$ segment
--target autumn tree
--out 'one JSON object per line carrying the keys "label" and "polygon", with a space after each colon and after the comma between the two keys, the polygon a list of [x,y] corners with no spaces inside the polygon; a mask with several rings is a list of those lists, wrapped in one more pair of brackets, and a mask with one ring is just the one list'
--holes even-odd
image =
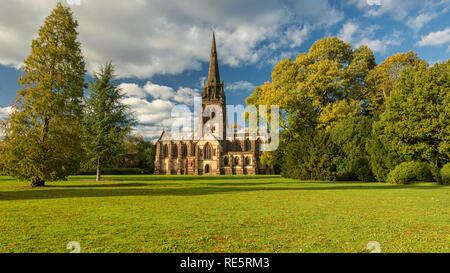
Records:
{"label": "autumn tree", "polygon": [[427,63],[419,58],[415,52],[410,51],[406,53],[399,53],[389,57],[382,63],[369,72],[366,78],[365,95],[368,110],[373,114],[381,114],[385,109],[385,102],[388,100],[397,80],[400,76],[404,68],[427,65]]}
{"label": "autumn tree", "polygon": [[33,187],[44,186],[46,181],[53,181],[63,179],[78,169],[80,160],[82,139],[81,132],[82,103],[84,85],[85,65],[77,37],[76,29],[79,24],[74,19],[70,9],[58,3],[56,7],[46,19],[38,34],[37,38],[32,41],[31,53],[24,63],[21,76],[18,82],[21,87],[12,106],[14,111],[2,128],[3,136],[1,148],[2,158],[2,164],[8,174],[23,180],[30,180]]}
{"label": "autumn tree", "polygon": [[[363,102],[365,85],[365,79],[370,71],[376,65],[373,53],[367,46],[362,46],[353,50],[350,44],[344,42],[335,37],[330,37],[319,40],[312,45],[308,52],[299,54],[294,61],[290,58],[282,60],[274,67],[272,74],[272,81],[255,88],[254,93],[249,96],[246,101],[247,105],[279,105],[281,110],[281,126],[291,133],[284,133],[282,137],[305,139],[314,134],[294,136],[304,130],[325,130],[325,133],[317,132],[317,134],[327,135],[329,130],[340,121],[349,117],[362,115],[365,111]],[[276,152],[263,154],[262,160],[268,164],[276,164],[278,159],[282,157]],[[320,141],[328,141],[330,137],[322,137]],[[280,149],[286,148],[290,145],[281,145]],[[289,141],[281,139],[281,144]],[[280,151],[284,153],[290,151]]]}
{"label": "autumn tree", "polygon": [[299,54],[294,62],[290,57],[280,61],[274,68],[272,75],[272,81],[256,88],[246,101],[247,105],[279,105],[283,112],[282,127],[287,128],[293,128],[299,125],[324,127],[329,129],[331,125],[343,118],[360,114],[363,110],[361,106],[362,92],[364,85],[364,80],[368,73],[375,65],[374,53],[365,45],[353,50],[349,44],[342,41],[335,37],[328,37],[320,40],[313,44],[308,53]]}
{"label": "autumn tree", "polygon": [[131,131],[131,127],[136,123],[128,105],[122,102],[124,95],[115,82],[114,68],[112,63],[108,63],[104,66],[102,66],[98,72],[94,74],[94,79],[89,85],[88,96],[85,102],[84,127],[85,135],[85,148],[88,159],[95,167],[97,171],[97,181],[101,181],[101,171],[103,167],[120,154],[124,147],[125,138]]}

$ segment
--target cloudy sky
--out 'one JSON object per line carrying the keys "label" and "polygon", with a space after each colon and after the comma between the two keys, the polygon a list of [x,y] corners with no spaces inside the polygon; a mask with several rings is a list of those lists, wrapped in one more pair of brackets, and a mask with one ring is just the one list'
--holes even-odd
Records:
{"label": "cloudy sky", "polygon": [[[75,17],[79,22],[79,38],[90,74],[100,65],[110,60],[115,64],[120,84],[127,96],[125,101],[134,109],[140,123],[136,131],[149,139],[159,135],[164,127],[171,127],[171,109],[178,104],[191,104],[193,96],[199,93],[207,72],[212,32],[216,31],[221,76],[225,83],[229,104],[242,104],[255,87],[269,80],[272,67],[282,58],[293,57],[308,50],[315,40],[329,36],[337,36],[353,46],[367,45],[375,52],[378,64],[394,53],[413,50],[430,63],[447,60],[450,55],[450,0],[291,0],[283,1],[234,0],[62,0],[63,4],[72,6]],[[16,83],[20,73],[20,66],[30,52],[31,41],[57,1],[53,0],[0,0],[0,119],[7,117],[11,100],[15,97],[18,87]]]}

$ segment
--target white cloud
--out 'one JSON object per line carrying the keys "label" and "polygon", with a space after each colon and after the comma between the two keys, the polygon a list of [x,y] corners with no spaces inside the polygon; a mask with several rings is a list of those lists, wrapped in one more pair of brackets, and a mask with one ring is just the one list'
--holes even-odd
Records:
{"label": "white cloud", "polygon": [[[118,75],[122,77],[134,77],[147,78],[157,74],[177,74],[190,69],[201,69],[201,62],[208,61],[212,28],[216,30],[220,62],[232,66],[251,64],[263,62],[271,57],[274,52],[260,45],[274,42],[284,38],[286,42],[279,44],[277,48],[285,46],[290,47],[302,44],[312,29],[319,27],[328,27],[343,19],[343,13],[332,7],[328,0],[309,1],[305,0],[291,0],[286,2],[251,0],[244,1],[176,0],[171,1],[157,0],[124,1],[120,0],[81,0],[80,5],[71,6],[79,23],[79,37],[89,72],[97,70],[98,66],[112,60],[116,66]],[[57,0],[1,0],[0,5],[0,39],[2,43],[0,50],[0,64],[19,67],[29,53],[31,40],[37,33],[39,27],[55,5]],[[291,27],[302,22],[298,29]],[[290,36],[283,35],[288,28]]]}
{"label": "white cloud", "polygon": [[175,106],[181,104],[191,107],[193,103],[194,96],[199,96],[199,90],[181,87],[176,91],[171,87],[154,84],[148,81],[143,87],[133,83],[122,83],[120,87],[126,95],[122,102],[130,106],[131,110],[134,112],[139,124],[134,129],[134,133],[142,135],[147,138],[154,138],[159,137],[163,129],[169,130],[175,122],[180,122],[184,117],[172,117],[172,111]]}
{"label": "white cloud", "polygon": [[357,24],[353,22],[346,22],[342,27],[338,35],[339,38],[346,42],[352,42],[354,41],[354,37],[357,32],[359,27],[358,24]]}
{"label": "white cloud", "polygon": [[446,44],[450,44],[450,27],[447,27],[447,28],[441,31],[432,32],[422,37],[421,39],[417,44],[422,47],[425,46],[441,46]]}
{"label": "white cloud", "polygon": [[429,12],[431,13],[423,13],[418,15],[418,16],[410,18],[407,22],[407,25],[412,28],[416,30],[420,30],[423,26],[429,22],[434,19],[438,16],[438,14],[434,12]]}
{"label": "white cloud", "polygon": [[131,83],[123,83],[119,86],[125,93],[127,97],[144,99],[150,95],[153,99],[170,100],[179,103],[188,104],[192,104],[194,95],[199,95],[199,90],[185,87],[181,87],[176,91],[172,88],[168,86],[164,86],[153,83],[149,81],[142,87],[138,86],[137,84]]}
{"label": "white cloud", "polygon": [[0,121],[3,120],[7,120],[10,113],[12,113],[12,107],[0,107]]}
{"label": "white cloud", "polygon": [[256,86],[250,82],[246,81],[238,81],[228,84],[227,83],[226,89],[230,91],[250,91],[254,90]]}
{"label": "white cloud", "polygon": [[308,37],[309,36],[310,28],[308,25],[304,25],[301,29],[297,27],[292,27],[287,30],[285,34],[285,37],[289,37],[289,41],[288,43],[290,48],[297,47],[303,44]]}
{"label": "white cloud", "polygon": [[397,20],[401,20],[405,18],[410,12],[412,10],[418,7],[424,0],[379,0],[380,4],[375,4],[375,0],[370,1],[366,0],[351,0],[350,4],[356,5],[357,8],[363,11],[365,16],[370,17],[378,17],[387,14],[393,18]]}
{"label": "white cloud", "polygon": [[358,47],[362,45],[366,45],[374,51],[383,54],[386,52],[389,46],[397,46],[401,44],[402,40],[398,31],[391,34],[380,39],[373,38],[373,35],[379,27],[376,25],[365,27],[360,26],[359,24],[355,22],[349,21],[344,24],[338,34],[338,37],[344,41],[350,43],[353,47]]}

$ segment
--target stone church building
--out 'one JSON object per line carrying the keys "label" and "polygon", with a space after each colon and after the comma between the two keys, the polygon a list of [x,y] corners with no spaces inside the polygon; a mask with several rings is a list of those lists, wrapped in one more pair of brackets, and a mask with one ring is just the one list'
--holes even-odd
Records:
{"label": "stone church building", "polygon": [[[157,142],[155,165],[155,174],[178,175],[242,175],[273,174],[273,169],[262,165],[260,161],[263,145],[266,141],[266,136],[250,137],[248,129],[238,135],[236,129],[227,128],[226,99],[223,83],[220,79],[215,37],[213,33],[213,38],[210,59],[208,78],[203,88],[198,130],[190,132],[178,132],[172,133],[164,131]],[[231,137],[227,131],[231,130]]]}

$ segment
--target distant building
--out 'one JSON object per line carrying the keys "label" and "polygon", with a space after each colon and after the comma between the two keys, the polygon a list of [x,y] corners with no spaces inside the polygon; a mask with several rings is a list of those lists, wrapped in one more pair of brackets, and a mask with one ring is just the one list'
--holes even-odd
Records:
{"label": "distant building", "polygon": [[157,142],[155,165],[155,174],[190,175],[240,175],[273,174],[273,169],[262,165],[260,159],[263,144],[267,142],[265,135],[252,140],[247,131],[240,138],[234,128],[234,137],[227,137],[226,100],[223,83],[220,79],[215,38],[213,33],[208,79],[203,89],[198,131],[169,133],[164,131]]}

